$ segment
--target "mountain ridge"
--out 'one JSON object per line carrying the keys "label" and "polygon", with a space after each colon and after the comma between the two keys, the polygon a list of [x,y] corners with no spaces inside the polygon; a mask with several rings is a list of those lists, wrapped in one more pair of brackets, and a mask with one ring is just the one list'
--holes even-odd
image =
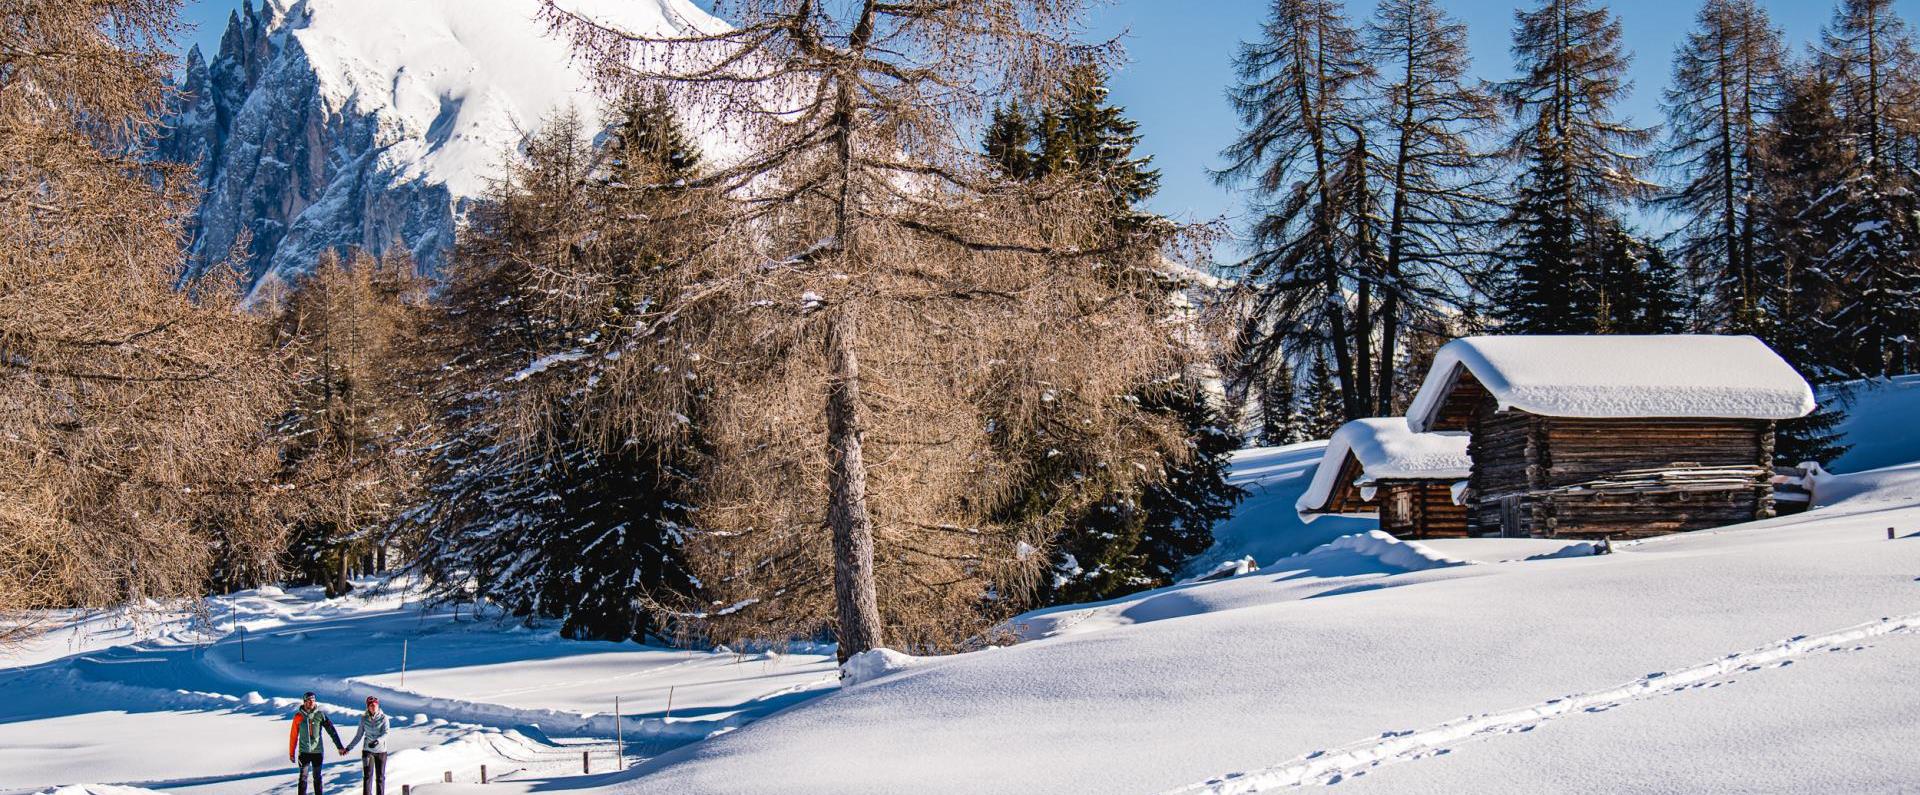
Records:
{"label": "mountain ridge", "polygon": [[[600,102],[587,70],[575,61],[568,43],[551,35],[535,0],[269,0],[247,1],[229,20],[218,53],[209,61],[197,46],[190,51],[167,131],[154,147],[157,160],[193,165],[204,197],[190,229],[192,240],[185,278],[196,278],[244,244],[245,276],[251,285],[306,273],[325,251],[360,248],[379,255],[405,250],[429,273],[443,268],[469,201],[483,194],[505,158],[546,118],[571,105],[591,130],[600,127]],[[722,25],[686,0],[569,0],[566,7],[644,34],[664,35]]]}

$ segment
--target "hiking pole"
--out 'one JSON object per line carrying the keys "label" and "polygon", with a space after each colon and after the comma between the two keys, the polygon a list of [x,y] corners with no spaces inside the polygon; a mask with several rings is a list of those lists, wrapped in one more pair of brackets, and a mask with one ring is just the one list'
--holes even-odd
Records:
{"label": "hiking pole", "polygon": [[619,761],[619,770],[625,770],[625,750],[623,736],[623,729],[620,702],[620,697],[616,694],[614,701],[616,720],[616,750]]}
{"label": "hiking pole", "polygon": [[407,665],[408,648],[409,640],[403,638],[403,649],[402,662],[400,672],[400,686],[404,688]]}

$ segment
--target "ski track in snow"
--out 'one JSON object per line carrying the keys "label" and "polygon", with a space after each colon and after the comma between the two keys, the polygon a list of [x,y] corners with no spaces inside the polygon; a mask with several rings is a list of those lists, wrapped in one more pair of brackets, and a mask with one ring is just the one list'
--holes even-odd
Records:
{"label": "ski track in snow", "polygon": [[1718,686],[1720,679],[1735,674],[1789,666],[1797,658],[1821,651],[1857,651],[1867,647],[1848,645],[1884,635],[1920,631],[1920,612],[1862,624],[1818,636],[1802,635],[1678,671],[1656,672],[1616,687],[1570,695],[1516,709],[1465,717],[1422,729],[1383,732],[1380,736],[1309,753],[1268,768],[1232,774],[1168,791],[1163,795],[1238,795],[1288,787],[1332,785],[1381,765],[1445,755],[1455,746],[1496,736],[1530,732],[1544,722],[1573,715],[1603,712],[1638,701],[1695,688]]}

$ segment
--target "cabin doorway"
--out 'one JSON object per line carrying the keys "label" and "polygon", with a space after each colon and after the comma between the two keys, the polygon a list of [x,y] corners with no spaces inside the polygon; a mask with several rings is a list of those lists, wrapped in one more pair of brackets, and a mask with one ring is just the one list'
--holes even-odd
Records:
{"label": "cabin doorway", "polygon": [[1521,495],[1511,495],[1500,498],[1500,525],[1502,537],[1517,538],[1526,536],[1526,530],[1521,520],[1522,502]]}

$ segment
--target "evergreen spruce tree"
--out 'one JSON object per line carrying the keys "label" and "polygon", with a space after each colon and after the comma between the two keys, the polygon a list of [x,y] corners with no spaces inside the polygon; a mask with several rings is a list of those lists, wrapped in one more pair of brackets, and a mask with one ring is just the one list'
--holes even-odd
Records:
{"label": "evergreen spruce tree", "polygon": [[1846,234],[1839,226],[1846,214],[1837,212],[1832,202],[1844,193],[1837,188],[1858,173],[1860,163],[1833,103],[1834,83],[1818,72],[1786,81],[1781,107],[1761,142],[1762,223],[1755,265],[1763,290],[1759,315],[1765,322],[1757,332],[1819,390],[1823,398],[1814,415],[1779,423],[1775,446],[1776,462],[1789,466],[1807,461],[1830,462],[1846,450],[1835,427],[1844,419],[1844,402],[1832,399],[1848,373],[1847,342],[1828,318],[1846,299],[1846,286],[1834,281],[1824,263],[1831,243]]}
{"label": "evergreen spruce tree", "polygon": [[1151,409],[1175,414],[1191,430],[1187,459],[1167,466],[1157,481],[1137,492],[1116,493],[1075,519],[1056,545],[1053,580],[1043,585],[1043,602],[1053,604],[1098,601],[1173,583],[1180,567],[1213,544],[1212,526],[1229,517],[1245,492],[1227,482],[1230,454],[1240,446],[1225,420],[1206,398],[1199,384],[1188,381],[1147,404]]}
{"label": "evergreen spruce tree", "polygon": [[[694,175],[700,158],[662,101],[629,97],[616,106],[620,117],[598,166],[574,116],[563,116],[537,137],[496,194],[477,208],[457,251],[441,338],[452,355],[438,400],[445,433],[430,471],[431,494],[401,523],[421,547],[418,564],[443,599],[486,598],[514,616],[560,620],[562,634],[580,639],[668,639],[696,630],[673,621],[697,592],[681,548],[694,523],[685,494],[694,478],[686,463],[698,450],[652,450],[638,444],[606,444],[585,420],[582,398],[597,387],[597,359],[573,355],[584,342],[622,333],[624,319],[647,301],[648,243],[619,220],[644,215],[651,199]],[[593,287],[598,299],[591,307],[554,306],[551,273],[574,272],[551,257],[592,258],[606,279]]]}
{"label": "evergreen spruce tree", "polygon": [[993,163],[1009,178],[1026,181],[1036,179],[1038,175],[1038,159],[1033,151],[1035,122],[1022,107],[1011,104],[1003,104],[996,107],[983,140],[983,149],[988,159]]}
{"label": "evergreen spruce tree", "polygon": [[1916,227],[1915,166],[1911,149],[1917,98],[1908,91],[1917,62],[1909,30],[1889,0],[1842,0],[1824,35],[1818,63],[1838,87],[1835,102],[1841,120],[1852,134],[1858,167],[1831,198],[1826,254],[1819,258],[1827,280],[1841,287],[1844,296],[1830,318],[1837,336],[1848,343],[1845,369],[1853,376],[1876,376],[1913,372],[1916,338],[1920,336],[1920,227]]}
{"label": "evergreen spruce tree", "polygon": [[1300,412],[1295,374],[1289,363],[1282,358],[1274,372],[1263,378],[1260,399],[1262,415],[1261,444],[1268,446],[1283,446],[1308,441],[1305,419]]}
{"label": "evergreen spruce tree", "polygon": [[1642,240],[1638,242],[1641,250],[1641,296],[1637,303],[1637,314],[1631,323],[1635,333],[1648,334],[1669,334],[1686,332],[1693,328],[1692,318],[1697,317],[1697,311],[1691,305],[1695,297],[1691,294],[1683,271],[1661,247],[1651,242]]}
{"label": "evergreen spruce tree", "polygon": [[[1140,140],[1137,123],[1126,116],[1124,108],[1111,103],[1107,74],[1092,64],[1077,67],[1069,76],[1064,104],[1053,110],[1053,122],[1041,125],[1041,152],[1048,157],[1042,160],[1042,175],[1052,169],[1071,168],[1083,174],[1093,174],[1109,196],[1111,215],[1123,224],[1148,224],[1154,217],[1137,210],[1138,205],[1158,192],[1162,174],[1151,166],[1151,159],[1135,153]],[[1052,162],[1063,153],[1067,162]]]}
{"label": "evergreen spruce tree", "polygon": [[1608,279],[1619,272],[1605,261],[1610,235],[1619,227],[1615,205],[1645,195],[1651,187],[1640,177],[1646,166],[1636,150],[1652,138],[1649,130],[1631,127],[1614,118],[1614,106],[1626,96],[1628,57],[1620,42],[1620,24],[1608,10],[1587,0],[1542,0],[1535,9],[1519,13],[1513,43],[1521,76],[1501,86],[1517,122],[1507,150],[1518,166],[1512,206],[1506,223],[1511,235],[1508,279],[1502,289],[1496,315],[1508,333],[1587,333],[1603,330],[1606,320],[1599,306],[1618,297],[1605,295]]}
{"label": "evergreen spruce tree", "polygon": [[[1055,547],[1052,580],[1041,584],[1041,601],[1048,603],[1098,600],[1169,584],[1181,564],[1210,545],[1212,524],[1228,515],[1243,493],[1226,481],[1228,454],[1237,447],[1227,424],[1203,388],[1189,378],[1179,378],[1173,386],[1137,396],[1144,407],[1172,415],[1187,425],[1189,458],[1167,464],[1158,482],[1129,492],[1112,494],[1069,523]],[[1158,190],[1160,175],[1147,158],[1137,156],[1137,123],[1126,117],[1124,108],[1111,104],[1104,73],[1090,64],[1069,73],[1063,102],[1029,114],[1008,106],[997,109],[984,143],[985,156],[1005,174],[1037,182],[1060,174],[1090,179],[1107,194],[1106,214],[1123,234],[1165,222],[1137,207]],[[1047,510],[1045,498],[1025,500],[1026,510]],[[1057,479],[1057,473],[1038,473],[1036,484]]]}
{"label": "evergreen spruce tree", "polygon": [[1309,439],[1328,439],[1346,421],[1340,409],[1339,388],[1324,351],[1316,349],[1305,396],[1305,432]]}
{"label": "evergreen spruce tree", "polygon": [[1841,302],[1826,321],[1832,327],[1834,339],[1843,346],[1845,373],[1855,377],[1879,377],[1913,372],[1915,334],[1920,328],[1920,267],[1916,267],[1916,255],[1920,255],[1920,230],[1916,226],[1914,195],[1895,178],[1867,167],[1840,184],[1825,206],[1831,211],[1822,225],[1832,234],[1825,252],[1813,263],[1819,280],[1840,286]]}

